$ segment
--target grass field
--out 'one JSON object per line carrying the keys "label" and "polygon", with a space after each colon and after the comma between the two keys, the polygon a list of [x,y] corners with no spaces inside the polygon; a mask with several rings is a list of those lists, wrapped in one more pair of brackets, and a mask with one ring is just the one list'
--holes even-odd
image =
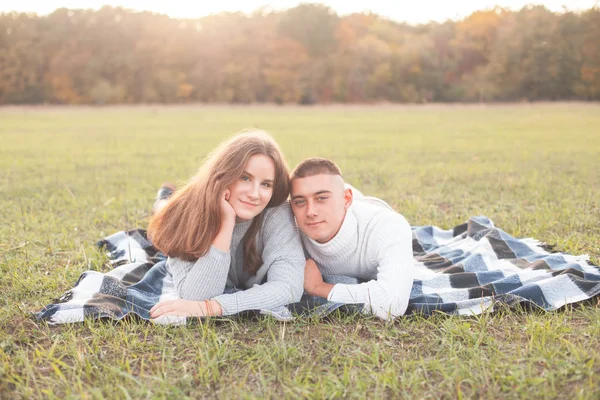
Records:
{"label": "grass field", "polygon": [[115,231],[145,226],[157,186],[164,180],[184,181],[195,172],[204,157],[221,139],[249,126],[263,128],[277,138],[291,167],[305,157],[317,155],[334,159],[341,167],[347,180],[367,194],[385,199],[415,225],[432,224],[447,228],[465,221],[470,215],[486,215],[507,232],[519,237],[533,237],[555,245],[558,251],[589,254],[596,265],[600,260],[600,104],[540,104],[536,105],[327,107],[316,108],[161,106],[98,108],[0,108],[0,398],[220,398],[286,397],[337,398],[341,397],[480,398],[600,398],[600,306],[598,299],[550,313],[518,310],[514,312],[463,318],[442,316],[401,318],[390,325],[371,318],[335,316],[323,321],[307,320],[284,324],[268,319],[256,321],[218,321],[182,327],[166,327],[131,321],[117,324],[96,322],[53,327],[35,322],[28,313],[39,309],[73,285],[81,272],[88,269],[106,271],[105,256],[94,248],[95,241]]}

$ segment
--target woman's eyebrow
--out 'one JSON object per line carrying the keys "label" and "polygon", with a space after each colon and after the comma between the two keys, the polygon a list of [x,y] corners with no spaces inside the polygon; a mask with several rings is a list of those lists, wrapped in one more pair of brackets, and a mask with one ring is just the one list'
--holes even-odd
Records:
{"label": "woman's eyebrow", "polygon": [[[255,176],[247,171],[244,170],[243,173],[243,175],[247,175],[252,178],[255,178]],[[274,179],[264,179],[263,182],[265,182],[274,183]]]}

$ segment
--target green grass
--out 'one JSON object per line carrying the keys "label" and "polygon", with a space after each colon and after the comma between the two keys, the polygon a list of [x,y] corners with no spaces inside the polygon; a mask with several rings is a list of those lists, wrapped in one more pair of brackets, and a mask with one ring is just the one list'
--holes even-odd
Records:
{"label": "green grass", "polygon": [[392,107],[218,107],[0,108],[0,309],[0,398],[69,398],[288,397],[337,398],[341,397],[482,398],[571,398],[594,399],[600,396],[600,313],[597,299],[552,313],[516,310],[475,317],[402,318],[391,324],[365,317],[335,316],[324,321],[307,320],[284,324],[268,319],[253,321],[218,321],[181,327],[166,327],[131,321],[116,324],[94,321],[54,328],[36,322],[28,316],[70,288],[84,269],[107,270],[105,256],[94,248],[95,241],[114,231],[145,226],[157,186],[164,180],[184,181],[195,172],[205,155],[222,139],[246,127],[264,128],[277,138],[291,166],[308,156],[330,157],[340,165],[347,180],[367,194],[386,199],[414,225],[433,224],[447,228],[465,221],[470,215],[486,215],[507,232],[520,237],[533,237],[555,245],[559,251],[589,254],[596,265],[600,259],[600,106],[587,104],[540,104],[536,105]]}

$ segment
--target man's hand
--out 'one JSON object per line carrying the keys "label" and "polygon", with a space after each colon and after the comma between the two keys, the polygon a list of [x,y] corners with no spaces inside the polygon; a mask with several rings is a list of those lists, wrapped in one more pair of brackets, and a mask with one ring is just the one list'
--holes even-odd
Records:
{"label": "man's hand", "polygon": [[163,301],[157,304],[149,311],[152,318],[157,318],[163,316],[192,316],[196,317],[209,316],[218,316],[222,315],[222,309],[219,303],[215,300],[205,301],[195,301],[179,299],[171,300]]}
{"label": "man's hand", "polygon": [[324,282],[321,273],[316,264],[312,259],[308,259],[305,266],[304,283],[304,288],[307,293],[311,295],[320,297],[327,298],[329,294],[333,287],[333,285]]}

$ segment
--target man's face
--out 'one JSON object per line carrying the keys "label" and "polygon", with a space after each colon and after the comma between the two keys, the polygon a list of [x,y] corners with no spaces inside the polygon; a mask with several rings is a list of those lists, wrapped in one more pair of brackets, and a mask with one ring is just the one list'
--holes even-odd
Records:
{"label": "man's face", "polygon": [[344,183],[340,175],[319,174],[314,176],[292,179],[291,204],[299,229],[310,238],[320,243],[325,243],[329,241],[337,234],[344,220],[346,211],[352,202],[352,193],[350,189],[344,189]]}

